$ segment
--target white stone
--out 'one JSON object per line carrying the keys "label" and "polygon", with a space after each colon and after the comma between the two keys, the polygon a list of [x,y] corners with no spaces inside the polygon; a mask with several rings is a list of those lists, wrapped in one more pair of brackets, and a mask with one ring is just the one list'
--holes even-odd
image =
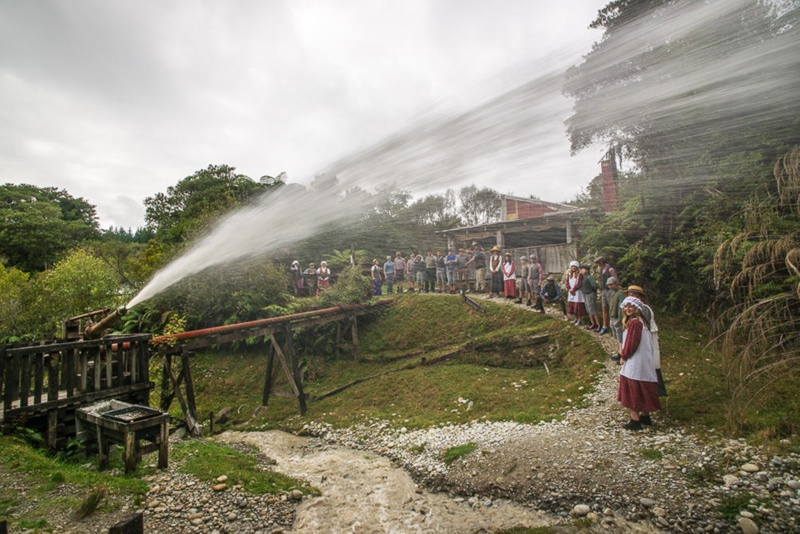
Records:
{"label": "white stone", "polygon": [[787,484],[791,489],[796,490],[800,489],[800,480],[791,480],[787,482]]}
{"label": "white stone", "polygon": [[757,524],[751,519],[743,517],[740,517],[738,522],[740,527],[742,530],[743,534],[759,534],[759,528]]}
{"label": "white stone", "polygon": [[575,506],[572,510],[572,514],[578,517],[582,517],[587,515],[591,510],[589,506],[584,504],[580,504]]}
{"label": "white stone", "polygon": [[723,479],[725,486],[732,486],[738,484],[740,481],[740,479],[734,475],[729,474],[723,476]]}
{"label": "white stone", "polygon": [[746,463],[740,467],[741,470],[747,473],[756,473],[760,471],[760,467],[756,464],[752,463]]}

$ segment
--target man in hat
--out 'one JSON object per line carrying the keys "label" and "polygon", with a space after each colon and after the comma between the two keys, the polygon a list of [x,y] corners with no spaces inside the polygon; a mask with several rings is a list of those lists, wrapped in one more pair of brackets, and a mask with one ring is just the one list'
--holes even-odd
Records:
{"label": "man in hat", "polygon": [[608,332],[610,324],[609,320],[610,300],[613,292],[608,285],[608,280],[612,277],[619,280],[616,270],[612,267],[604,256],[598,256],[595,261],[600,270],[600,277],[599,281],[600,295],[603,322],[602,327],[598,333],[602,335]]}
{"label": "man in hat", "polygon": [[[559,305],[564,319],[568,319],[566,306],[559,285],[555,283],[555,278],[551,275],[547,277],[545,282],[540,291],[541,302],[549,304],[553,303]],[[539,313],[544,313],[543,305],[540,303],[541,308],[538,309]]]}
{"label": "man in hat", "polygon": [[467,262],[475,268],[476,285],[475,287],[476,291],[483,293],[486,289],[486,259],[483,247],[476,243],[474,243],[475,247],[473,257]]}

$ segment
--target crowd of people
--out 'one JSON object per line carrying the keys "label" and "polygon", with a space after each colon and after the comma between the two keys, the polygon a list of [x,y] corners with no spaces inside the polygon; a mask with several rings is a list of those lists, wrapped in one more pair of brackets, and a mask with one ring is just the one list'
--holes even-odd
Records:
{"label": "crowd of people", "polygon": [[[645,290],[634,284],[623,290],[617,272],[603,255],[595,259],[594,267],[572,260],[559,285],[555,277],[546,273],[535,254],[520,257],[515,261],[511,252],[503,253],[498,246],[493,246],[487,254],[477,242],[469,249],[448,249],[446,254],[441,251],[410,252],[407,257],[398,250],[393,257],[388,255],[383,263],[374,258],[370,270],[373,295],[398,292],[443,293],[469,292],[486,293],[488,298],[507,298],[528,306],[540,313],[545,313],[544,305],[557,307],[563,319],[602,335],[611,334],[618,343],[618,351],[610,357],[621,366],[618,399],[631,415],[625,429],[638,430],[653,423],[650,414],[660,408],[660,398],[667,395],[661,371],[658,331],[652,308],[647,304]],[[304,271],[295,260],[290,270],[293,291],[296,296],[316,296],[330,286],[331,272],[324,260],[317,269],[312,262]]]}
{"label": "crowd of people", "polygon": [[304,269],[300,267],[299,261],[295,260],[291,263],[290,272],[290,288],[294,296],[316,296],[325,291],[331,285],[331,272],[326,261],[321,261],[318,269],[313,262],[308,264],[308,268]]}

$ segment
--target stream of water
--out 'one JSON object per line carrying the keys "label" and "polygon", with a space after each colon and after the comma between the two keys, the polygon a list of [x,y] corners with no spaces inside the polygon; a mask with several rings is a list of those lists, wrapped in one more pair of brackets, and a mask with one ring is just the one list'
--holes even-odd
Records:
{"label": "stream of water", "polygon": [[322,495],[317,497],[305,497],[297,509],[294,532],[365,533],[427,533],[492,531],[517,527],[539,527],[553,524],[553,519],[544,513],[509,501],[497,501],[489,503],[472,503],[464,499],[455,499],[445,494],[419,491],[416,484],[403,469],[393,466],[389,459],[372,453],[334,446],[312,447],[309,439],[277,431],[263,432],[230,432],[219,435],[218,440],[250,443],[277,462],[276,471],[308,481],[321,490]]}

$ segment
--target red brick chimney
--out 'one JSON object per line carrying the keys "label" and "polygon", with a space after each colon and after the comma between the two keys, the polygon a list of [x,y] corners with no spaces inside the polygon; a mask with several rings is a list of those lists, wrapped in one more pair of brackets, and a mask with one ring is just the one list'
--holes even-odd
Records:
{"label": "red brick chimney", "polygon": [[606,153],[605,159],[601,160],[601,171],[603,203],[604,211],[607,213],[615,210],[617,206],[617,195],[616,188],[617,170],[615,158],[613,149]]}

